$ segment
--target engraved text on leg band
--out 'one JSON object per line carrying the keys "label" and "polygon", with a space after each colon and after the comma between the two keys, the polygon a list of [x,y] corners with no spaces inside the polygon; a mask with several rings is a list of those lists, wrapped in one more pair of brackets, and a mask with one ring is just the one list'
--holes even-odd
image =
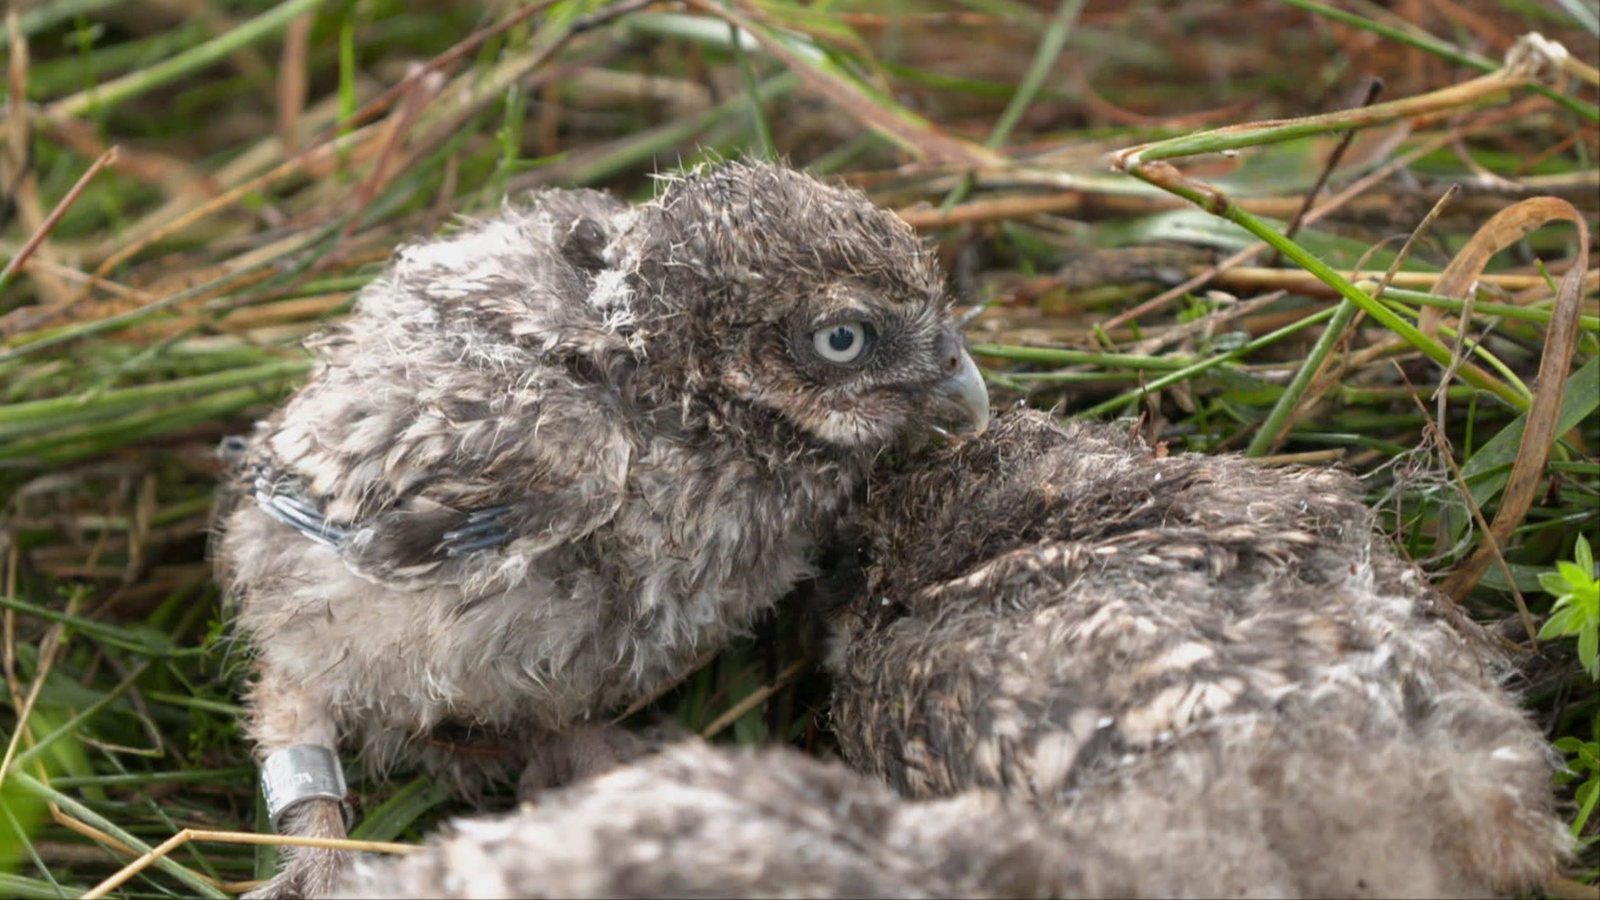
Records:
{"label": "engraved text on leg band", "polygon": [[342,769],[334,752],[324,746],[312,744],[298,744],[276,751],[266,758],[261,767],[261,784],[271,822],[275,830],[284,812],[301,802],[310,799],[329,799],[345,805],[346,785]]}

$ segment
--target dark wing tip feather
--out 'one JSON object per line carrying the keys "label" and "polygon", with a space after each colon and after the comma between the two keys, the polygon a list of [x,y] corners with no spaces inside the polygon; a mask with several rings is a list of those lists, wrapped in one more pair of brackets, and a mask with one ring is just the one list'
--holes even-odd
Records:
{"label": "dark wing tip feather", "polygon": [[329,523],[315,507],[298,495],[283,492],[268,479],[261,478],[256,481],[255,495],[259,507],[274,519],[325,546],[338,548],[349,535],[348,529]]}
{"label": "dark wing tip feather", "polygon": [[455,558],[501,545],[512,537],[505,517],[513,510],[511,506],[495,506],[472,511],[467,516],[465,523],[442,534],[438,548],[448,557]]}

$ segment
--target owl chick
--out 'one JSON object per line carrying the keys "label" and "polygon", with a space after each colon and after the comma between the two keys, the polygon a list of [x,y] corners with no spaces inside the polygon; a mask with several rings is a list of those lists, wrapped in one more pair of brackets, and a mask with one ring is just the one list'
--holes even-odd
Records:
{"label": "owl chick", "polygon": [[[594,721],[677,680],[697,657],[745,627],[808,571],[814,546],[849,509],[873,457],[901,439],[936,429],[982,428],[989,410],[982,381],[949,314],[950,301],[933,258],[907,226],[860,195],[779,166],[738,162],[670,178],[656,201],[635,208],[591,191],[554,191],[446,237],[402,249],[388,271],[360,294],[350,319],[313,343],[317,365],[308,383],[247,439],[224,444],[231,480],[219,519],[218,575],[236,604],[235,627],[251,649],[259,677],[249,693],[248,729],[261,760],[269,810],[283,834],[343,836],[338,746],[350,744],[373,770],[417,762],[468,790],[518,774],[537,787],[628,755]],[[341,862],[334,851],[296,850],[263,895],[325,892]]]}
{"label": "owl chick", "polygon": [[1025,800],[1054,817],[1069,842],[1091,837],[1146,876],[1142,892],[1174,896],[1467,896],[1536,886],[1551,873],[1567,842],[1553,808],[1546,744],[1491,675],[1495,662],[1467,623],[1452,623],[1430,586],[1386,545],[1348,477],[1336,471],[1266,468],[1233,456],[1163,455],[1109,425],[1059,425],[1039,412],[1003,416],[987,433],[873,482],[861,526],[872,555],[859,596],[831,613],[830,668],[837,675],[832,720],[846,758],[912,797],[940,796],[983,786]]}
{"label": "owl chick", "polygon": [[1122,868],[1105,866],[1091,848],[1065,847],[1027,810],[1013,811],[993,792],[975,791],[956,798],[914,803],[838,763],[824,763],[791,750],[737,751],[687,741],[652,757],[542,797],[510,814],[456,820],[415,855],[394,859],[361,859],[343,881],[335,896],[408,898],[581,897],[886,897],[1011,898],[1135,893],[1125,881],[1105,882],[1083,872],[1085,861],[1120,879]]}

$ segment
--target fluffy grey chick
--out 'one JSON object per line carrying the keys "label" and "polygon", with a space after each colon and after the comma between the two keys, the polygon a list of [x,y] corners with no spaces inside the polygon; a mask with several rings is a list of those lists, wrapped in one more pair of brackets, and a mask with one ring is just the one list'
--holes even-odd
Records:
{"label": "fluffy grey chick", "polygon": [[[873,456],[903,437],[935,427],[981,427],[989,410],[982,383],[949,314],[950,301],[933,258],[904,223],[859,195],[776,165],[728,164],[669,179],[656,201],[634,208],[592,191],[554,191],[438,240],[403,248],[388,271],[362,292],[350,319],[313,343],[318,363],[308,383],[248,439],[224,445],[234,478],[220,518],[218,574],[237,606],[236,627],[253,652],[259,676],[249,695],[249,731],[269,769],[278,750],[353,746],[374,769],[419,762],[467,789],[519,773],[535,787],[608,764],[613,742],[588,724],[673,682],[698,656],[746,626],[807,572],[814,546],[848,510]],[[263,894],[321,893],[332,883],[340,854],[299,849]],[[278,830],[297,835],[343,836],[342,810],[326,789],[284,813]]]}
{"label": "fluffy grey chick", "polygon": [[1003,416],[987,433],[873,481],[862,525],[872,556],[863,591],[832,615],[833,724],[847,760],[917,798],[987,787],[1030,802],[1056,818],[1068,840],[1090,836],[1145,875],[1145,892],[1174,896],[1461,896],[1528,888],[1550,876],[1567,843],[1553,808],[1547,745],[1495,680],[1492,657],[1467,623],[1447,621],[1442,599],[1379,536],[1349,477],[1333,470],[1266,468],[1229,456],[1165,455],[1107,424],[1058,425],[1041,412]]}
{"label": "fluffy grey chick", "polygon": [[993,792],[975,792],[949,800],[911,802],[837,763],[823,763],[792,750],[738,751],[685,742],[647,759],[540,798],[512,814],[455,820],[414,855],[396,859],[363,858],[340,887],[337,896],[414,898],[569,897],[651,898],[656,897],[1038,897],[1127,892],[1127,884],[1084,881],[1082,859],[1101,862],[1091,850],[1061,846],[1027,811],[1013,812]]}

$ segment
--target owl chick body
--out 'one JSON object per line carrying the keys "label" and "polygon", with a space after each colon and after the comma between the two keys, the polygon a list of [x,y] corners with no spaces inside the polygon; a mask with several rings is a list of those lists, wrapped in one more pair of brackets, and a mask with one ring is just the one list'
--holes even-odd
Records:
{"label": "owl chick body", "polygon": [[[671,179],[656,202],[633,208],[592,191],[555,191],[442,239],[409,247],[359,298],[351,318],[314,344],[318,362],[309,383],[248,439],[224,447],[234,479],[220,519],[219,576],[237,602],[236,625],[257,659],[249,726],[262,759],[288,746],[353,744],[374,769],[419,762],[468,789],[518,773],[537,785],[608,762],[588,723],[668,684],[699,656],[746,626],[809,570],[812,548],[848,509],[873,455],[902,437],[935,427],[981,424],[988,414],[982,383],[951,320],[938,269],[907,227],[860,196],[777,166],[731,164]],[[299,852],[267,893],[321,892],[330,883],[338,858],[324,851]],[[342,835],[337,805],[311,799],[285,814],[281,831]]]}
{"label": "owl chick body", "polygon": [[[654,756],[542,797],[510,814],[455,820],[414,855],[388,860],[363,859],[338,888],[337,897],[447,897],[879,897],[1016,898],[1078,895],[1087,891],[1126,894],[1137,881],[1100,882],[1082,863],[1101,863],[1091,848],[1063,846],[1027,810],[1013,811],[994,792],[974,791],[955,798],[913,803],[837,763],[824,763],[791,750],[738,751],[685,742]],[[1120,867],[1099,867],[1105,874],[1121,879]]]}
{"label": "owl chick body", "polygon": [[874,557],[855,602],[832,612],[833,723],[846,758],[915,798],[986,788],[1026,801],[1053,818],[1068,842],[1091,838],[1146,877],[1142,891],[1171,896],[1469,896],[1536,886],[1551,873],[1566,841],[1552,808],[1547,745],[1493,678],[1495,660],[1465,622],[1452,623],[1429,585],[1385,545],[1346,475],[1333,471],[1263,468],[1240,458],[1160,454],[1107,425],[1057,425],[1040,413],[1016,413],[999,420],[987,433],[872,484],[862,526]]}

